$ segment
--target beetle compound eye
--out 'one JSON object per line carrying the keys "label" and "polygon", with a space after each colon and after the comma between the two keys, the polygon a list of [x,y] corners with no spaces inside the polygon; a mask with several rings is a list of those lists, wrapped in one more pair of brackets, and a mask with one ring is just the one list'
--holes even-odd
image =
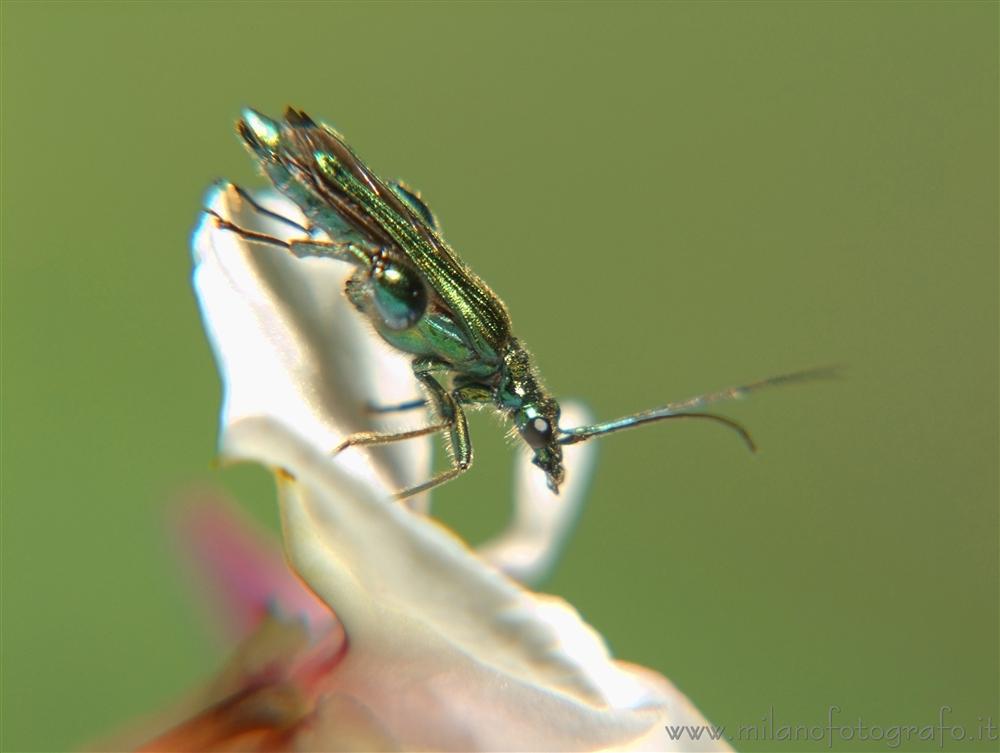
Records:
{"label": "beetle compound eye", "polygon": [[536,449],[547,446],[552,441],[552,429],[548,420],[541,416],[537,416],[528,420],[519,430],[522,437],[531,448]]}
{"label": "beetle compound eye", "polygon": [[376,266],[372,274],[374,306],[385,325],[391,330],[401,330],[409,328],[423,316],[427,306],[427,291],[422,281],[414,271],[403,265],[390,262]]}

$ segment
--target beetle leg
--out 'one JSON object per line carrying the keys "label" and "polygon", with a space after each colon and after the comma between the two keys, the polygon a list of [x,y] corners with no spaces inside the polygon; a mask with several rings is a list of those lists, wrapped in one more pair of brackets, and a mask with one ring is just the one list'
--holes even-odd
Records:
{"label": "beetle leg", "polygon": [[299,258],[314,256],[330,258],[355,264],[367,265],[370,261],[370,255],[364,250],[352,243],[306,239],[293,239],[286,241],[267,234],[246,229],[222,217],[212,209],[204,209],[205,213],[213,217],[216,227],[222,230],[232,232],[249,242],[283,248]]}
{"label": "beetle leg", "polygon": [[[452,390],[451,394],[460,405],[480,405],[492,402],[492,393],[487,387],[478,385],[465,385]],[[428,406],[428,401],[423,398],[416,398],[411,400],[391,405],[379,405],[369,402],[367,409],[369,413],[382,414],[408,411]]]}
{"label": "beetle leg", "polygon": [[313,229],[311,225],[303,225],[296,221],[277,212],[268,209],[259,203],[246,191],[236,184],[228,183],[223,183],[225,190],[233,193],[242,201],[249,205],[256,213],[269,218],[308,235],[312,235]]}
{"label": "beetle leg", "polygon": [[414,363],[415,376],[428,391],[429,398],[437,413],[445,422],[449,432],[448,439],[452,467],[437,474],[429,480],[416,486],[395,493],[396,498],[401,500],[426,491],[445,483],[463,473],[471,467],[473,459],[473,449],[465,414],[459,402],[453,394],[445,390],[430,373],[418,371],[419,365]]}
{"label": "beetle leg", "polygon": [[426,390],[428,397],[426,403],[430,405],[439,419],[437,423],[410,431],[394,433],[365,432],[348,436],[334,451],[334,455],[352,446],[368,446],[388,443],[446,431],[452,464],[452,468],[441,472],[426,482],[396,493],[396,499],[403,499],[428,490],[446,482],[466,471],[472,465],[473,451],[466,418],[458,399],[437,381],[431,372],[448,370],[447,365],[428,359],[418,359],[413,362],[414,376]]}
{"label": "beetle leg", "polygon": [[459,404],[475,406],[492,404],[494,400],[494,395],[493,390],[484,385],[476,384],[467,384],[459,387],[452,390],[452,394]]}
{"label": "beetle leg", "polygon": [[382,406],[370,403],[366,406],[369,413],[381,414],[388,413],[409,411],[414,409],[427,406],[427,400],[423,398],[418,398],[408,401],[392,405]]}
{"label": "beetle leg", "polygon": [[443,431],[451,427],[451,422],[443,421],[438,423],[412,430],[394,433],[364,432],[355,433],[347,437],[332,451],[331,455],[336,455],[350,447],[380,445],[419,437]]}

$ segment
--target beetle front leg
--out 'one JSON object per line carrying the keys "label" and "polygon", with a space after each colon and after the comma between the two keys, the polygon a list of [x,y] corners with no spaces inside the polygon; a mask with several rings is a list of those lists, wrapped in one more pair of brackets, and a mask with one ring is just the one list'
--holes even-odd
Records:
{"label": "beetle front leg", "polygon": [[433,376],[426,371],[418,371],[418,361],[414,366],[415,376],[428,391],[429,398],[437,413],[443,420],[449,432],[448,439],[452,468],[439,473],[426,482],[396,493],[395,497],[400,500],[429,490],[447,482],[468,470],[472,466],[473,456],[473,449],[464,410],[454,396],[445,390]]}
{"label": "beetle front leg", "polygon": [[417,359],[413,364],[414,375],[427,392],[428,402],[439,419],[436,423],[411,431],[392,433],[366,432],[354,434],[348,437],[334,450],[334,455],[352,446],[369,446],[389,443],[447,431],[452,467],[436,475],[426,482],[396,493],[396,499],[404,499],[443,484],[472,467],[473,451],[465,414],[456,396],[447,391],[433,376],[433,372],[449,370],[446,365],[431,360]]}
{"label": "beetle front leg", "polygon": [[351,446],[367,446],[384,444],[423,436],[451,429],[455,420],[456,411],[450,407],[456,402],[432,375],[432,371],[443,370],[443,365],[431,360],[421,358],[413,361],[412,366],[415,377],[426,388],[428,399],[416,400],[382,409],[368,405],[371,412],[389,412],[430,405],[440,420],[436,423],[418,429],[401,432],[361,432],[353,434],[344,439],[333,451],[334,456]]}

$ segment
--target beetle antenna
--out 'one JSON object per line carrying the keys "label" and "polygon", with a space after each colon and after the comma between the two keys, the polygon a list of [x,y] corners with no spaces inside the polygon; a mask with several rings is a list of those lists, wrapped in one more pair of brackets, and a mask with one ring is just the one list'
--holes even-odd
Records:
{"label": "beetle antenna", "polygon": [[739,435],[751,452],[756,452],[757,447],[747,428],[735,420],[717,414],[677,412],[660,413],[658,409],[634,414],[604,423],[573,428],[562,431],[556,442],[561,445],[575,444],[595,437],[639,426],[646,423],[671,419],[699,419],[710,420],[731,428]]}
{"label": "beetle antenna", "polygon": [[657,421],[676,418],[697,418],[713,420],[736,431],[752,451],[756,451],[756,447],[747,429],[734,420],[715,414],[692,412],[697,409],[713,403],[744,398],[754,392],[767,388],[836,377],[841,373],[839,367],[826,367],[781,375],[740,386],[731,387],[721,390],[670,403],[657,408],[628,415],[608,422],[562,430],[558,433],[557,444],[570,445],[595,437]]}

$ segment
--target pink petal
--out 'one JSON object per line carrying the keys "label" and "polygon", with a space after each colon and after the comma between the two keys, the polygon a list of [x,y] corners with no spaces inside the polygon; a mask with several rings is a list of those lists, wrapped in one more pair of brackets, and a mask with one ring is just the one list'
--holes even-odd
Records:
{"label": "pink petal", "polygon": [[211,489],[188,493],[175,515],[174,523],[179,547],[197,575],[197,583],[216,617],[231,638],[242,638],[258,626],[263,618],[273,611],[305,620],[315,633],[339,629],[335,616],[326,605],[315,596],[291,570],[273,538],[264,533],[258,525],[220,492]]}

